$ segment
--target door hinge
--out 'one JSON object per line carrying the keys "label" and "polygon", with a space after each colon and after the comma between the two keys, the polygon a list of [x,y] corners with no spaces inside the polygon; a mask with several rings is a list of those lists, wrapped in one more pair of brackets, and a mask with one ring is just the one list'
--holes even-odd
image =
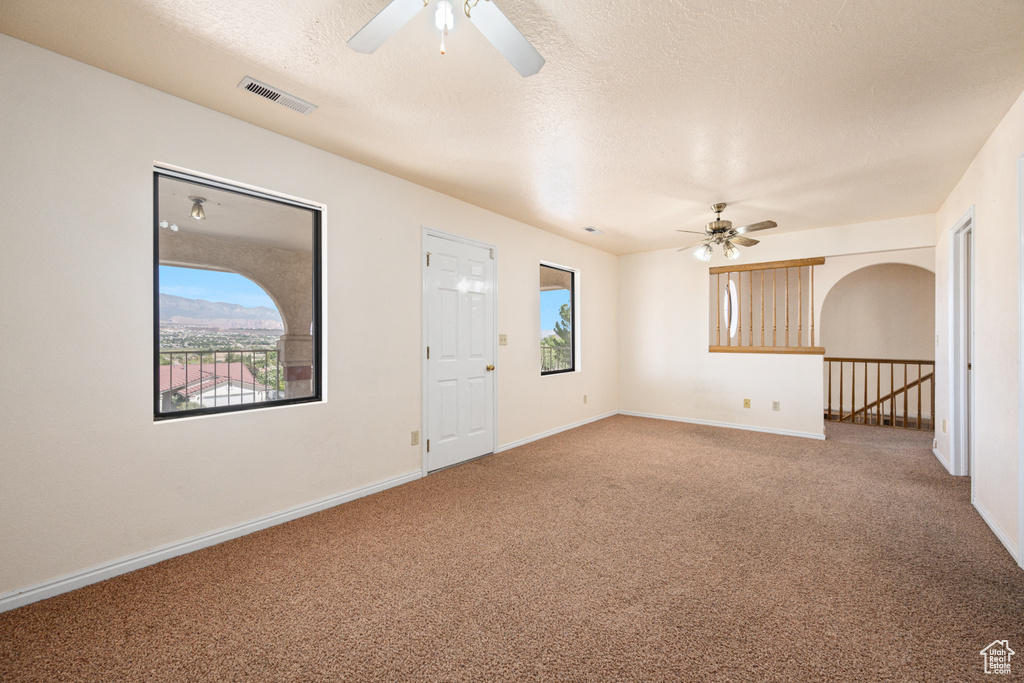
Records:
{"label": "door hinge", "polygon": [[495,249],[490,247],[489,251],[489,255],[491,260],[495,260]]}
{"label": "door hinge", "polygon": [[426,356],[429,361],[430,358],[430,348],[431,347],[427,346],[426,351]]}
{"label": "door hinge", "polygon": [[431,252],[427,252],[426,257],[426,264],[428,268],[430,266],[430,262]]}
{"label": "door hinge", "polygon": [[430,441],[431,440],[427,439],[426,444],[426,449],[429,454],[430,451]]}

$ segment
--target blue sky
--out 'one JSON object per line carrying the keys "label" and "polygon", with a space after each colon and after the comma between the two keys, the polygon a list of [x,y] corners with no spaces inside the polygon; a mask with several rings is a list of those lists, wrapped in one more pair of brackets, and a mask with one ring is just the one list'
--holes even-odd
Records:
{"label": "blue sky", "polygon": [[263,306],[277,310],[273,301],[260,287],[250,280],[238,274],[198,269],[167,266],[159,266],[160,293],[195,299],[202,299],[213,302],[233,303],[247,307]]}
{"label": "blue sky", "polygon": [[559,313],[560,307],[563,303],[568,303],[570,294],[569,290],[550,290],[548,291],[540,291],[541,331],[553,331],[556,322],[561,320]]}

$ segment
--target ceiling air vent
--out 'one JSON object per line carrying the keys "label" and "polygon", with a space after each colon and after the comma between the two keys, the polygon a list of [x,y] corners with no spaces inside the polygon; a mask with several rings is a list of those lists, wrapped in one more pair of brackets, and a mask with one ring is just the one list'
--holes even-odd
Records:
{"label": "ceiling air vent", "polygon": [[317,106],[280,90],[274,87],[246,76],[237,86],[241,89],[246,90],[259,96],[282,105],[305,115],[312,113]]}

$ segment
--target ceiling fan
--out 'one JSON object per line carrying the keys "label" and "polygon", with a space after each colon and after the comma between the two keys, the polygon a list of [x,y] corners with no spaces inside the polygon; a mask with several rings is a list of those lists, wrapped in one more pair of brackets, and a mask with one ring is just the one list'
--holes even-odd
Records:
{"label": "ceiling fan", "polygon": [[[502,55],[524,78],[537,73],[545,63],[544,59],[532,45],[501,11],[489,0],[455,0],[462,3],[465,15],[497,49]],[[425,8],[432,2],[436,2],[435,24],[441,33],[441,54],[445,53],[444,39],[454,27],[454,14],[451,0],[393,0],[346,42],[355,51],[368,54],[373,52],[402,27],[419,11]]]}
{"label": "ceiling fan", "polygon": [[[712,206],[712,210],[717,214],[716,220],[707,223],[703,233],[689,230],[676,230],[680,232],[705,235],[705,238],[695,253],[695,257],[705,262],[710,261],[714,245],[722,246],[725,257],[730,260],[736,260],[739,256],[739,251],[735,245],[750,247],[758,244],[759,240],[741,236],[746,233],[777,227],[777,223],[769,220],[734,228],[731,221],[721,219],[720,215],[728,205],[724,203],[717,203]],[[691,248],[694,244],[677,250],[681,251]]]}

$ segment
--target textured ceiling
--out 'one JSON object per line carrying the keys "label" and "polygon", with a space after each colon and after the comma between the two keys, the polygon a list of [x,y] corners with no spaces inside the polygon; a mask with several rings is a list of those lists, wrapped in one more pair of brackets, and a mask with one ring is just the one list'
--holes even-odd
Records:
{"label": "textured ceiling", "polygon": [[[540,73],[524,80],[461,14],[461,1],[456,2],[456,25],[441,57],[432,8],[423,11],[372,55],[355,54],[344,42],[388,3],[380,0],[0,0],[0,31],[489,209],[616,254],[687,244],[675,228],[702,229],[714,201],[731,204],[723,216],[738,225],[772,218],[783,232],[935,212],[1024,86],[1024,2],[1013,0],[675,0],[594,3],[581,0],[493,0],[548,61]],[[320,106],[306,117],[235,88],[247,74]],[[580,231],[589,224],[606,232],[600,236]]]}

